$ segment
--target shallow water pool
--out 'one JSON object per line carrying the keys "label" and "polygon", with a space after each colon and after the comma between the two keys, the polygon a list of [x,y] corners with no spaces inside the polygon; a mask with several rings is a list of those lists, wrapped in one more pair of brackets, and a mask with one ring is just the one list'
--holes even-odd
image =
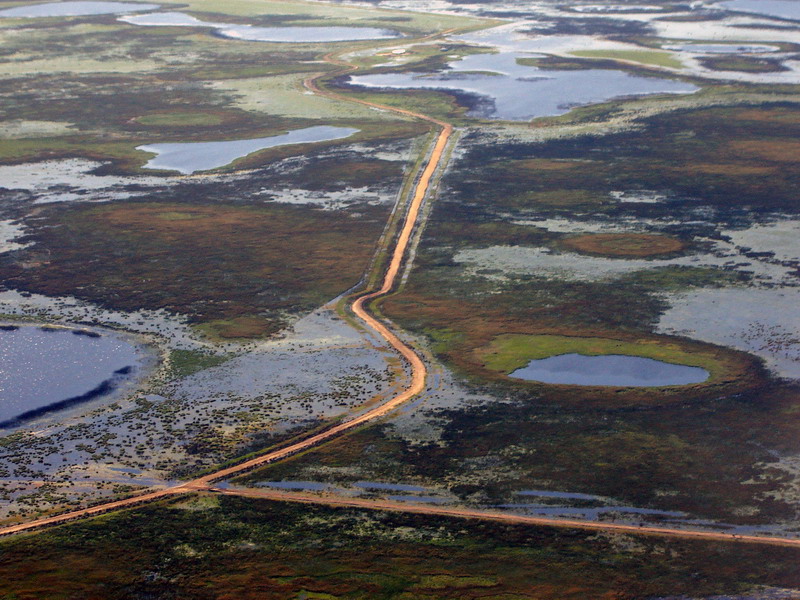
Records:
{"label": "shallow water pool", "polygon": [[514,378],[553,384],[565,384],[595,386],[640,387],[651,387],[696,384],[706,381],[710,375],[705,369],[683,365],[679,365],[642,357],[622,355],[611,355],[589,356],[571,353],[531,361],[527,366],[516,370],[509,375]]}
{"label": "shallow water pool", "polygon": [[169,143],[151,144],[138,146],[137,150],[154,153],[158,156],[149,160],[143,167],[149,169],[174,170],[184,174],[189,174],[199,171],[209,170],[227,165],[237,159],[263,149],[286,145],[327,141],[346,138],[358,132],[359,129],[328,126],[317,126],[291,131],[285,134],[255,139],[207,142]]}
{"label": "shallow water pool", "polygon": [[666,79],[635,76],[622,71],[593,69],[581,70],[542,70],[532,66],[519,65],[518,60],[532,55],[516,52],[503,52],[495,54],[476,54],[450,64],[448,70],[436,74],[418,73],[390,73],[355,76],[350,78],[351,85],[370,88],[451,90],[480,98],[468,115],[493,119],[525,120],[537,117],[565,114],[575,106],[587,105],[625,96],[637,96],[666,93],[694,93],[698,88],[692,84]]}
{"label": "shallow water pool", "polygon": [[140,3],[91,1],[67,1],[14,7],[0,11],[0,17],[13,18],[34,18],[68,16],[84,16],[106,14],[114,14],[157,9],[159,5]]}

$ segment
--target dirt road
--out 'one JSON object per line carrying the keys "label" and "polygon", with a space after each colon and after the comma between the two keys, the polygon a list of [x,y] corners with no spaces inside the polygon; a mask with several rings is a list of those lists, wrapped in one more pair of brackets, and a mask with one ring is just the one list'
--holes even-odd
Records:
{"label": "dirt road", "polygon": [[373,510],[441,516],[516,524],[598,531],[717,542],[731,542],[800,548],[800,538],[788,538],[735,534],[721,532],[700,530],[687,530],[674,528],[620,524],[603,522],[527,516],[504,512],[425,504],[416,504],[384,500],[374,500],[339,496],[319,495],[248,488],[212,488],[205,490],[224,495],[264,499],[279,501]]}
{"label": "dirt road", "polygon": [[[316,434],[245,462],[219,470],[178,486],[30,522],[0,528],[0,535],[8,535],[131,507],[176,495],[195,492],[207,492],[280,501],[433,515],[531,525],[699,540],[750,543],[800,548],[800,539],[760,536],[743,536],[720,532],[585,521],[566,519],[552,519],[473,509],[332,496],[323,496],[243,488],[214,488],[213,483],[314,447],[343,434],[352,429],[385,416],[402,404],[424,390],[427,371],[426,365],[415,351],[401,340],[383,323],[369,313],[368,306],[370,302],[391,292],[400,272],[419,213],[433,177],[439,166],[453,130],[450,124],[415,112],[350,98],[317,87],[316,80],[322,75],[315,75],[304,82],[308,89],[324,96],[358,103],[430,122],[440,129],[425,166],[420,173],[380,289],[358,296],[351,306],[352,312],[403,356],[410,366],[410,383],[404,391],[357,417]],[[329,54],[325,59],[343,67],[342,73],[352,70],[352,66]]]}
{"label": "dirt road", "polygon": [[[353,100],[362,104],[430,122],[441,128],[439,133],[413,190],[413,194],[380,289],[360,295],[351,306],[353,313],[392,347],[408,362],[410,370],[410,383],[404,391],[355,418],[344,422],[311,436],[247,461],[214,472],[181,485],[133,497],[15,525],[0,528],[0,536],[39,528],[134,506],[166,497],[204,489],[212,483],[287,457],[321,444],[359,426],[382,417],[424,390],[427,373],[427,368],[417,353],[400,339],[383,323],[371,315],[367,310],[368,303],[389,293],[397,280],[422,205],[429,188],[431,180],[439,165],[453,129],[451,125],[414,112],[360,100]],[[322,75],[316,75],[306,80],[305,84],[307,88],[321,95],[342,100],[350,100],[344,96],[318,88],[315,81]],[[345,66],[344,71],[353,67],[332,57],[325,57],[330,62]]]}

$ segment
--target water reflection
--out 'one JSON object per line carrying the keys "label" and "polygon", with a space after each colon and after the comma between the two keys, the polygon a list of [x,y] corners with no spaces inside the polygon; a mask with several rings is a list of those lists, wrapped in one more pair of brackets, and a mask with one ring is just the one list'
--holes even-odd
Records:
{"label": "water reflection", "polygon": [[638,387],[649,387],[693,384],[700,383],[708,379],[709,373],[701,368],[674,364],[637,356],[615,355],[587,356],[575,353],[548,357],[544,359],[530,361],[528,365],[511,373],[510,377],[553,384],[565,384],[599,386]]}
{"label": "water reflection", "polygon": [[94,1],[69,1],[21,6],[0,10],[0,17],[15,18],[29,18],[71,16],[83,16],[105,14],[114,14],[157,9],[159,6],[155,4]]}
{"label": "water reflection", "polygon": [[0,329],[0,427],[11,426],[22,420],[36,417],[52,410],[62,409],[110,392],[120,383],[141,367],[145,357],[142,350],[120,338],[87,330],[70,330],[62,328],[43,328],[32,326],[2,325]]}
{"label": "water reflection", "polygon": [[169,143],[151,144],[138,146],[137,150],[158,154],[146,163],[143,168],[173,170],[186,174],[217,168],[228,164],[239,158],[263,149],[293,144],[320,142],[345,138],[357,133],[359,129],[328,126],[317,126],[291,131],[282,135],[253,139],[210,142]]}
{"label": "water reflection", "polygon": [[530,54],[514,52],[502,52],[495,54],[476,54],[450,64],[447,71],[433,74],[421,73],[391,73],[354,76],[349,79],[352,85],[371,88],[452,90],[483,99],[470,110],[469,115],[494,119],[525,120],[537,117],[564,114],[576,106],[596,103],[619,97],[667,93],[692,93],[699,88],[690,84],[671,80],[641,77],[614,70],[545,70],[519,64],[518,59],[531,58]]}
{"label": "water reflection", "polygon": [[119,20],[135,25],[152,26],[209,27],[215,29],[219,35],[230,38],[251,41],[290,43],[299,43],[308,42],[315,43],[395,38],[400,36],[399,32],[383,29],[367,27],[311,26],[264,27],[241,24],[219,23],[204,21],[181,12],[167,12],[123,17]]}

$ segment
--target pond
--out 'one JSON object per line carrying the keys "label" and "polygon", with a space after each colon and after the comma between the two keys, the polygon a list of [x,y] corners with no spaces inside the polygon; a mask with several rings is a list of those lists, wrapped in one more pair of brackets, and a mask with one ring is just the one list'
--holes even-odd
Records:
{"label": "pond", "polygon": [[28,325],[7,325],[0,325],[0,428],[11,427],[53,411],[65,409],[111,393],[143,367],[147,358],[144,350],[118,336],[93,330],[43,327]]}
{"label": "pond", "polygon": [[316,43],[396,38],[402,35],[395,31],[368,27],[317,26],[261,27],[244,24],[241,25],[203,21],[185,13],[175,12],[165,12],[123,17],[119,20],[135,25],[152,26],[209,27],[215,29],[216,33],[224,37],[248,41],[291,43],[300,43],[307,42]]}
{"label": "pond", "polygon": [[509,375],[514,378],[553,384],[564,384],[594,386],[639,387],[651,387],[696,384],[707,380],[710,374],[703,368],[668,363],[648,358],[624,355],[610,355],[590,356],[572,353],[531,361],[527,366],[516,370]]}
{"label": "pond", "polygon": [[754,13],[767,16],[793,20],[800,20],[800,2],[797,0],[728,0],[719,4],[719,6],[727,10]]}
{"label": "pond", "polygon": [[222,167],[237,159],[263,149],[286,145],[327,141],[346,138],[358,132],[358,129],[332,126],[316,126],[288,132],[282,135],[245,140],[238,140],[210,142],[163,143],[138,146],[137,150],[153,153],[157,155],[146,163],[142,168],[153,169],[174,170],[186,174]]}
{"label": "pond", "polygon": [[525,120],[537,117],[565,114],[575,106],[592,104],[620,97],[667,93],[694,93],[698,88],[692,84],[664,79],[637,76],[614,70],[545,70],[519,64],[518,59],[531,58],[530,54],[514,52],[502,52],[495,54],[477,54],[449,64],[449,70],[438,73],[391,73],[354,76],[350,78],[351,85],[370,88],[450,90],[467,95],[477,99],[467,115],[492,119]]}
{"label": "pond", "polygon": [[69,1],[22,6],[0,10],[0,17],[13,18],[25,18],[96,15],[105,14],[114,14],[157,9],[157,4],[91,1]]}

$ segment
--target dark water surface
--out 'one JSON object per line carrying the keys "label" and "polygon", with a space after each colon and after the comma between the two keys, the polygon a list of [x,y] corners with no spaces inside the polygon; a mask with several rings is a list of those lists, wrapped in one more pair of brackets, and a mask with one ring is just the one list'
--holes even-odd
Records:
{"label": "dark water surface", "polygon": [[0,427],[7,427],[54,410],[62,409],[111,392],[144,364],[145,354],[142,349],[116,336],[63,328],[49,329],[27,325],[14,328],[5,325],[0,331]]}

